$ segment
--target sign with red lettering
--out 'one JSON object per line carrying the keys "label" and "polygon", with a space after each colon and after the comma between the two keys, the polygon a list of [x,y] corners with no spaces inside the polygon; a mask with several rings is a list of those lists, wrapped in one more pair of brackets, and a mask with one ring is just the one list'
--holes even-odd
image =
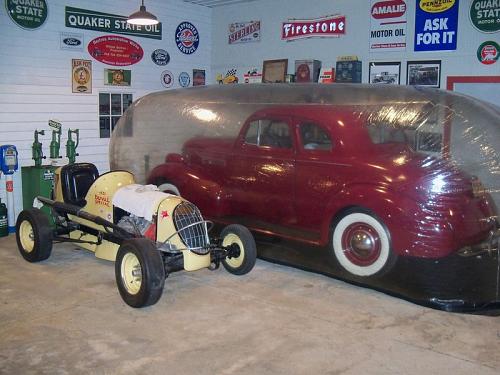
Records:
{"label": "sign with red lettering", "polygon": [[108,35],[96,38],[89,42],[88,49],[89,54],[95,59],[106,64],[116,66],[123,66],[132,65],[139,62],[143,57],[144,53],[142,47],[137,43],[130,39],[124,37],[113,35]]}
{"label": "sign with red lettering", "polygon": [[333,16],[327,16],[322,18],[302,20],[292,19],[287,22],[282,22],[282,32],[281,39],[288,41],[305,38],[318,37],[338,37],[345,34],[346,18],[344,15],[337,15]]}
{"label": "sign with red lettering", "polygon": [[13,192],[13,181],[11,180],[7,180],[6,183],[6,191],[9,192]]}
{"label": "sign with red lettering", "polygon": [[388,0],[384,1],[376,0],[371,0],[371,26],[369,44],[370,42],[370,52],[377,52],[382,50],[387,51],[402,51],[406,50],[406,33],[407,19],[406,21],[407,7],[405,1],[401,0]]}
{"label": "sign with red lettering", "polygon": [[247,22],[239,22],[230,24],[229,27],[228,43],[230,44],[241,43],[256,42],[260,41],[260,21],[251,21]]}

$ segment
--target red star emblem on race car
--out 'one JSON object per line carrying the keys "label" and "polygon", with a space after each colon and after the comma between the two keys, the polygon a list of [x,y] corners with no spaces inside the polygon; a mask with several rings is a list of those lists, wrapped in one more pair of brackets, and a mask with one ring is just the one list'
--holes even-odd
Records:
{"label": "red star emblem on race car", "polygon": [[169,215],[167,211],[165,210],[163,211],[161,211],[161,217],[162,219],[168,217]]}

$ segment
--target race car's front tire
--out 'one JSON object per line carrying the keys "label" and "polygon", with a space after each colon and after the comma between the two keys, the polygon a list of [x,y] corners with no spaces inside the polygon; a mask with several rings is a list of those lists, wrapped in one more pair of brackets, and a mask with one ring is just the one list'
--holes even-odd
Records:
{"label": "race car's front tire", "polygon": [[16,224],[16,239],[19,251],[25,260],[32,262],[37,262],[45,260],[50,256],[52,248],[52,229],[48,218],[43,212],[33,207],[32,209],[24,210],[19,214]]}
{"label": "race car's front tire", "polygon": [[233,224],[224,228],[221,234],[223,248],[232,246],[236,248],[239,252],[238,256],[226,257],[222,262],[223,265],[228,272],[237,275],[243,275],[251,271],[255,264],[257,254],[255,241],[249,230],[244,226],[237,224]]}
{"label": "race car's front tire", "polygon": [[118,289],[123,300],[130,306],[137,308],[143,307],[155,304],[162,295],[165,279],[165,271],[162,256],[151,241],[145,238],[137,238],[124,241],[120,246],[117,254],[115,266],[115,276]]}
{"label": "race car's front tire", "polygon": [[390,235],[384,223],[373,214],[367,210],[361,209],[352,209],[347,212],[336,224],[333,231],[332,242],[333,251],[338,262],[345,270],[354,275],[362,277],[381,276],[390,271],[394,266],[397,260],[397,256],[392,249]]}

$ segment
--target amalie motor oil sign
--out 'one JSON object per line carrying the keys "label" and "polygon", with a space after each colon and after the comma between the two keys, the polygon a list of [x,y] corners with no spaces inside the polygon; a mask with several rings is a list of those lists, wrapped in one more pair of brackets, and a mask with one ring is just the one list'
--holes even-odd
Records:
{"label": "amalie motor oil sign", "polygon": [[144,52],[141,46],[132,40],[124,37],[113,35],[108,35],[96,38],[89,42],[88,49],[89,54],[95,59],[103,63],[114,66],[123,66],[132,65],[139,62],[143,58]]}

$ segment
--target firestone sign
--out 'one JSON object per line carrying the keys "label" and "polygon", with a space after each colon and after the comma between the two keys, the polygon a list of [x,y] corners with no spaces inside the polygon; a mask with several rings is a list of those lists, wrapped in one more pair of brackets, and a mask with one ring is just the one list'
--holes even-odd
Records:
{"label": "firestone sign", "polygon": [[282,32],[281,39],[288,41],[305,38],[318,37],[338,37],[345,34],[346,17],[342,15],[337,15],[335,16],[328,16],[316,19],[298,20],[294,19],[282,23]]}
{"label": "firestone sign", "polygon": [[469,15],[472,23],[479,31],[487,33],[491,33],[500,31],[500,0],[473,0],[471,3]]}
{"label": "firestone sign", "polygon": [[19,26],[25,29],[36,29],[43,25],[47,18],[48,12],[47,4],[45,0],[5,0],[5,5],[7,12],[12,20]]}
{"label": "firestone sign", "polygon": [[91,30],[109,33],[129,35],[139,37],[158,39],[162,39],[162,24],[160,23],[156,25],[136,25],[128,24],[126,16],[117,15],[99,12],[91,10],[82,9],[65,6],[65,27]]}
{"label": "firestone sign", "polygon": [[402,0],[391,0],[387,1],[371,0],[371,15],[370,46],[370,52],[383,50],[388,51],[404,51],[406,48],[406,28],[407,24],[406,15],[407,8],[406,3]]}

